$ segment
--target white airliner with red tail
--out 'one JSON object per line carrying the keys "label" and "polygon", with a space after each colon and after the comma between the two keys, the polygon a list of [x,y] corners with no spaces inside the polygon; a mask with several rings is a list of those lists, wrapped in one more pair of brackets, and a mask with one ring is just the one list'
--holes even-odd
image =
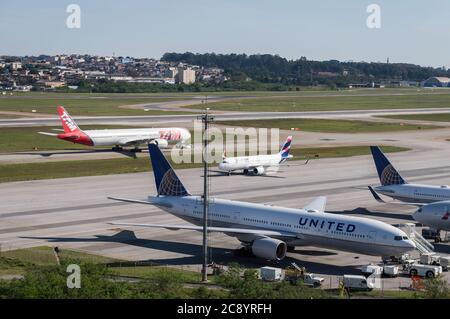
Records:
{"label": "white airliner with red tail", "polygon": [[160,147],[168,147],[169,141],[173,141],[178,142],[177,146],[184,147],[189,145],[187,143],[192,135],[187,129],[174,127],[166,128],[147,128],[125,129],[84,130],[81,130],[63,106],[59,106],[57,109],[64,129],[64,133],[59,134],[44,132],[39,132],[39,134],[54,136],[60,139],[78,144],[93,146],[113,146],[113,150],[120,150],[122,146],[134,146],[136,150],[140,144],[153,142]]}

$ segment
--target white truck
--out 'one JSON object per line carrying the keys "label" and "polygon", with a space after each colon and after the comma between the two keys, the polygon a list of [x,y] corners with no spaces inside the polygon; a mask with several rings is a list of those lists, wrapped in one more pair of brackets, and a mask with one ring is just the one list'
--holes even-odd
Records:
{"label": "white truck", "polygon": [[369,264],[371,265],[367,265],[360,268],[363,275],[367,277],[373,274],[377,275],[381,277],[381,276],[383,272],[383,267],[377,265]]}
{"label": "white truck", "polygon": [[437,265],[439,262],[440,256],[435,254],[436,253],[425,253],[420,255],[420,264],[427,265]]}
{"label": "white truck", "polygon": [[450,256],[440,256],[439,261],[439,265],[442,267],[443,271],[448,271],[450,267]]}
{"label": "white truck", "polygon": [[441,266],[431,265],[427,265],[415,263],[411,265],[407,271],[408,271],[411,276],[417,276],[429,278],[433,278],[438,276],[443,273],[442,272],[442,268]]}
{"label": "white truck", "polygon": [[324,278],[317,276],[312,273],[306,273],[308,274],[304,274],[302,278],[304,286],[305,285],[310,286],[316,288],[321,286],[324,281]]}
{"label": "white truck", "polygon": [[397,277],[399,273],[399,266],[395,265],[387,265],[383,266],[383,275],[386,277]]}
{"label": "white truck", "polygon": [[261,267],[260,270],[260,278],[265,281],[277,281],[281,280],[283,276],[282,269],[280,268],[278,268],[266,266],[267,267]]}
{"label": "white truck", "polygon": [[343,283],[345,288],[351,290],[364,290],[369,291],[373,289],[374,285],[372,281],[368,281],[366,277],[365,276],[357,275],[344,275],[343,278]]}

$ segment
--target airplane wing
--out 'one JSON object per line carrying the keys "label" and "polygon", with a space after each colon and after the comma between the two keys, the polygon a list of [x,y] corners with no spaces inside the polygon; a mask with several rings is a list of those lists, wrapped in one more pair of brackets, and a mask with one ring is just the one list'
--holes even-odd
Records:
{"label": "airplane wing", "polygon": [[[267,236],[274,236],[289,237],[298,238],[299,235],[292,233],[280,231],[267,230],[253,229],[237,228],[217,227],[212,227],[208,227],[208,232],[218,232],[240,234],[245,234]],[[144,224],[124,223],[120,223],[112,222],[107,224],[119,226],[149,227],[154,228],[165,228],[171,230],[179,230],[181,229],[188,230],[203,231],[203,226],[187,225],[181,225],[159,224]]]}
{"label": "airplane wing", "polygon": [[131,137],[126,138],[126,137],[118,141],[123,145],[132,144],[147,144],[152,141],[160,138],[159,133],[154,133],[156,134],[146,134],[146,136],[142,136],[141,138]]}
{"label": "airplane wing", "polygon": [[377,201],[381,203],[391,204],[400,205],[416,206],[421,207],[427,204],[424,203],[404,202],[396,202],[392,201],[388,202],[383,200],[376,192],[372,187],[373,186],[368,186],[368,188],[375,199]]}
{"label": "airplane wing", "polygon": [[46,132],[38,132],[38,134],[50,136],[57,136],[58,134]]}
{"label": "airplane wing", "polygon": [[323,196],[322,196],[314,199],[314,200],[303,208],[309,212],[324,212],[326,207],[327,198]]}
{"label": "airplane wing", "polygon": [[152,141],[158,138],[159,137],[154,137],[154,138],[136,139],[130,139],[132,138],[126,139],[121,139],[119,142],[123,145],[134,145],[143,144],[147,144]]}

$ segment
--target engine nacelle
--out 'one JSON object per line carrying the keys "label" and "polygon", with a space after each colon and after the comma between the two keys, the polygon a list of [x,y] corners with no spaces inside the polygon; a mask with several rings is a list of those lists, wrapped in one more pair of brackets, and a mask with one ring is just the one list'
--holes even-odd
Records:
{"label": "engine nacelle", "polygon": [[261,175],[265,173],[264,167],[260,166],[258,167],[256,167],[252,170],[253,174],[257,175]]}
{"label": "engine nacelle", "polygon": [[154,142],[159,148],[167,148],[169,144],[167,140],[163,139],[155,139]]}
{"label": "engine nacelle", "polygon": [[282,260],[286,255],[287,250],[287,246],[285,242],[276,239],[270,238],[260,238],[262,239],[257,239],[253,241],[251,248],[253,254],[257,257],[269,260]]}

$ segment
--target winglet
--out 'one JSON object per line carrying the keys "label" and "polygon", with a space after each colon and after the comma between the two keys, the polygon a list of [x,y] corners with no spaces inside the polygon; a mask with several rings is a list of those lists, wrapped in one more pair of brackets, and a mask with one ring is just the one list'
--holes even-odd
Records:
{"label": "winglet", "polygon": [[322,196],[316,198],[315,199],[304,207],[304,211],[305,210],[309,212],[324,212],[325,210],[327,199],[326,197]]}

